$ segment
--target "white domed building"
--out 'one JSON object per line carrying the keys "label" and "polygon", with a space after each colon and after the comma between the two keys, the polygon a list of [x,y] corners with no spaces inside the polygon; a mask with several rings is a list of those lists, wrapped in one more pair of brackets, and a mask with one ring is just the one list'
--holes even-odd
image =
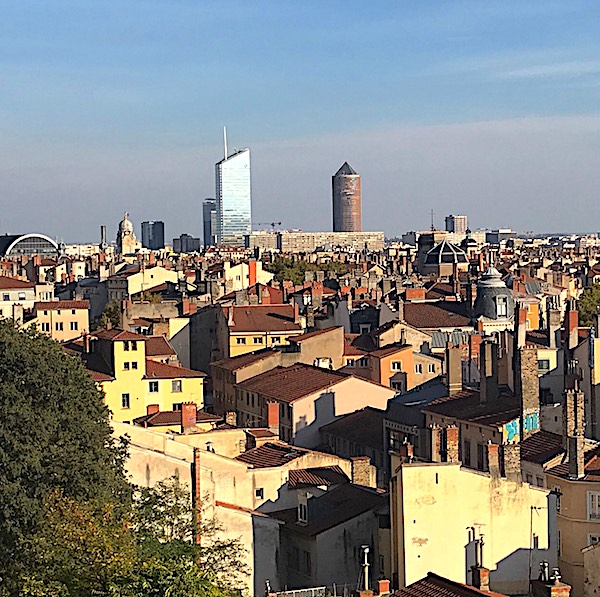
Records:
{"label": "white domed building", "polygon": [[133,224],[128,218],[129,213],[125,213],[123,219],[119,224],[116,243],[117,247],[117,253],[121,255],[130,255],[134,254],[141,249],[141,244],[135,236]]}

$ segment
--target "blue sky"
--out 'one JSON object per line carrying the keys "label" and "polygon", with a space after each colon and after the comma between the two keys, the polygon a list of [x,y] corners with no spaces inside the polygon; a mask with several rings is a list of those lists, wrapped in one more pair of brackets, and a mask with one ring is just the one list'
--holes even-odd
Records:
{"label": "blue sky", "polygon": [[430,208],[440,215],[467,212],[474,227],[510,226],[523,230],[594,230],[598,219],[600,96],[600,3],[589,1],[345,1],[257,1],[113,0],[30,1],[0,0],[0,231],[39,231],[70,241],[95,240],[101,222],[114,231],[124,209],[138,226],[144,219],[164,219],[169,238],[184,232],[201,234],[201,199],[214,193],[214,162],[220,159],[222,126],[228,125],[230,145],[252,147],[254,221],[283,221],[285,226],[319,230],[330,228],[330,177],[346,159],[363,177],[364,226],[394,234],[427,226]]}

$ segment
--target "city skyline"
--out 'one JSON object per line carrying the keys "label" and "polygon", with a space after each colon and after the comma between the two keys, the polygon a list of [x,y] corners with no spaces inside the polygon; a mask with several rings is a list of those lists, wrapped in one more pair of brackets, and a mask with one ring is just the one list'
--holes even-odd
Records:
{"label": "city skyline", "polygon": [[585,231],[597,219],[598,157],[600,65],[597,59],[600,7],[593,2],[474,2],[345,4],[345,10],[312,2],[274,7],[268,3],[132,1],[127,7],[113,1],[85,6],[59,1],[6,4],[1,25],[4,106],[0,110],[0,195],[3,208],[0,232],[37,231],[72,242],[97,240],[99,224],[117,222],[126,207],[136,222],[152,219],[164,220],[172,236],[182,232],[202,236],[201,199],[214,193],[214,156],[219,154],[220,127],[226,122],[235,133],[234,146],[252,146],[254,218],[308,230],[330,229],[330,175],[346,159],[363,175],[363,228],[395,235],[429,226],[429,214],[468,213],[473,227],[503,227],[541,231]]}

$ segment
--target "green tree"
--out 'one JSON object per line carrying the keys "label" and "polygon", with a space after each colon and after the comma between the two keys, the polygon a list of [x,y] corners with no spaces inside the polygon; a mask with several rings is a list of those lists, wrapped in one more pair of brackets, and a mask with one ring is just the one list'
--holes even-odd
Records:
{"label": "green tree", "polygon": [[27,568],[30,555],[28,539],[37,533],[44,521],[46,497],[58,488],[67,499],[126,505],[131,492],[123,473],[124,447],[113,440],[102,395],[79,360],[65,354],[57,343],[33,330],[19,331],[13,322],[4,319],[0,324],[0,460],[0,574],[6,587]]}
{"label": "green tree", "polygon": [[594,316],[600,312],[600,284],[596,283],[584,289],[578,301],[579,324],[585,326],[592,326],[594,323]]}
{"label": "green tree", "polygon": [[120,328],[122,323],[121,318],[121,306],[119,300],[112,300],[107,303],[102,314],[92,322],[91,326],[92,330],[102,330],[112,328]]}

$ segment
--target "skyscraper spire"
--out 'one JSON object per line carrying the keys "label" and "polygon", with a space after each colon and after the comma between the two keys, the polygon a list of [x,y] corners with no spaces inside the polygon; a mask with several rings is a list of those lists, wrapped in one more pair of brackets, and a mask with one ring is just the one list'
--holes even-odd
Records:
{"label": "skyscraper spire", "polygon": [[228,156],[227,139],[226,126],[224,126],[223,129],[224,152],[224,159],[227,160]]}

